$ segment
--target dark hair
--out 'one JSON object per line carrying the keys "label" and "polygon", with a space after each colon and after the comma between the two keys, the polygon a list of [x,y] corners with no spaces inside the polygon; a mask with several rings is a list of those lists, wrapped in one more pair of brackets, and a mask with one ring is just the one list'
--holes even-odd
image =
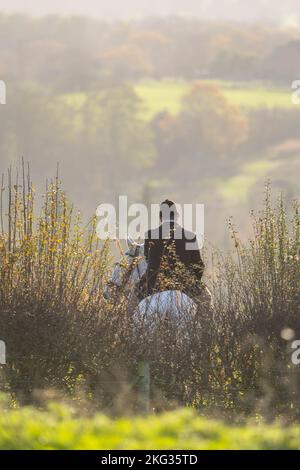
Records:
{"label": "dark hair", "polygon": [[164,219],[163,214],[166,214],[166,211],[168,211],[168,213],[170,220],[175,220],[178,214],[175,203],[171,200],[167,199],[161,203],[160,206],[160,218],[163,219]]}

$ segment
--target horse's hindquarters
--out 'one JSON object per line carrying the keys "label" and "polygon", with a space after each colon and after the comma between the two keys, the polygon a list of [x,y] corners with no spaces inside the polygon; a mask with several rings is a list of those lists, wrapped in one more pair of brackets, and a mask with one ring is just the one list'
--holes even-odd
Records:
{"label": "horse's hindquarters", "polygon": [[137,315],[140,319],[153,320],[169,318],[170,320],[174,319],[179,320],[183,317],[187,318],[192,314],[196,314],[196,304],[185,294],[179,291],[165,291],[163,292],[154,294],[141,301],[138,307]]}

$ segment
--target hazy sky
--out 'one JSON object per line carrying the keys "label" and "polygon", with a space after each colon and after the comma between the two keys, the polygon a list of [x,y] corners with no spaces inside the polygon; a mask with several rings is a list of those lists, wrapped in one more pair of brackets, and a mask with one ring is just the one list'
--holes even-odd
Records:
{"label": "hazy sky", "polygon": [[152,15],[187,15],[208,18],[239,19],[237,20],[287,21],[296,22],[300,17],[300,0],[180,0],[0,0],[0,10],[7,12],[25,12],[32,15],[42,15],[50,13],[67,14],[83,14],[102,18],[134,18]]}

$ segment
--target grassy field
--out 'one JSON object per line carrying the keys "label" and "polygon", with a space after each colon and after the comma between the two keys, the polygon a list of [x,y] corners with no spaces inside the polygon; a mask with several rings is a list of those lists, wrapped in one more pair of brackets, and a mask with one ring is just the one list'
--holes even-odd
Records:
{"label": "grassy field", "polygon": [[[277,107],[284,108],[290,108],[294,106],[291,101],[291,91],[288,89],[277,89],[270,85],[269,89],[266,85],[256,84],[238,84],[222,81],[224,82],[217,82],[227,97],[233,104],[246,108],[259,108],[264,107],[273,108]],[[188,90],[193,82],[189,82],[170,80],[165,80],[161,81],[145,81],[135,85],[135,89],[139,97],[144,100],[147,109],[146,113],[148,118],[163,110],[167,110],[175,114],[179,112],[181,104],[180,102],[182,97]]]}
{"label": "grassy field", "polygon": [[217,188],[224,201],[234,204],[246,203],[249,197],[249,193],[255,184],[260,180],[262,181],[262,187],[265,180],[269,176],[270,172],[280,165],[280,162],[275,162],[267,159],[265,160],[260,160],[245,164],[240,169],[240,173],[226,180],[221,180],[217,182]]}
{"label": "grassy field", "polygon": [[[133,85],[138,96],[143,100],[144,104],[143,117],[148,120],[152,118],[158,113],[164,110],[168,110],[172,113],[176,114],[180,111],[181,105],[181,99],[191,86],[192,82],[169,80],[156,81],[154,80],[146,80]],[[239,84],[231,82],[220,81],[216,82],[221,88],[231,103],[244,108],[291,108],[294,106],[291,101],[291,91],[288,89],[279,89],[270,85],[269,89],[266,85],[256,84]],[[71,93],[64,96],[64,101],[77,112],[85,102],[85,93]]]}
{"label": "grassy field", "polygon": [[194,449],[300,449],[300,427],[295,426],[282,428],[278,425],[252,424],[244,427],[232,427],[219,422],[208,420],[197,416],[190,410],[181,410],[164,414],[160,416],[136,417],[132,419],[122,418],[115,420],[99,414],[91,418],[76,418],[67,407],[52,404],[47,411],[39,411],[33,408],[24,408],[1,412],[0,419],[0,449],[58,449]]}

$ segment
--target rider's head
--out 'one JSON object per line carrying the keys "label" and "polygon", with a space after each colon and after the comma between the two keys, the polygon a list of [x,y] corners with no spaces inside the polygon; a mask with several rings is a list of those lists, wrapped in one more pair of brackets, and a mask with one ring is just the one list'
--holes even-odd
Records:
{"label": "rider's head", "polygon": [[172,201],[167,199],[161,203],[160,206],[160,218],[161,222],[168,221],[172,221],[176,222],[178,218],[178,212],[176,206],[176,204]]}

